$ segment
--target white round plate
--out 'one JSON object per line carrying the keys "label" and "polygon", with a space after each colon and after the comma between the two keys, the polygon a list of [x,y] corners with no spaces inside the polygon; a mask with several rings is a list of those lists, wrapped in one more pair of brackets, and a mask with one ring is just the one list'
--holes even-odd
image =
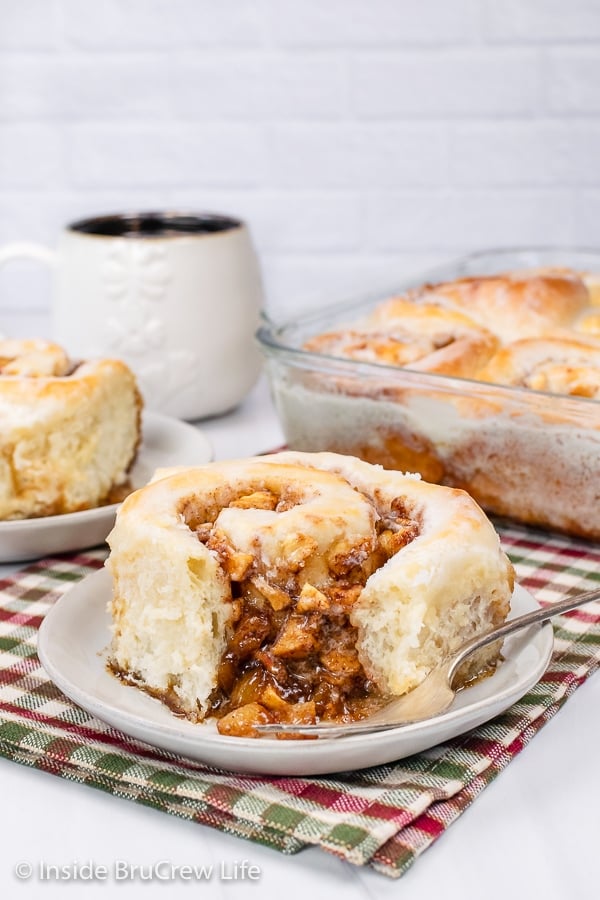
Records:
{"label": "white round plate", "polygon": [[[537,682],[547,667],[553,647],[553,630],[550,624],[532,627],[506,640],[503,650],[504,660],[493,675],[459,692],[450,710],[425,722],[402,726],[383,733],[357,735],[331,740],[279,740],[269,737],[258,739],[219,736],[213,720],[197,725],[172,714],[165,705],[136,688],[122,683],[106,669],[110,622],[106,606],[112,590],[109,571],[103,570],[88,577],[62,597],[46,616],[39,633],[38,646],[39,657],[49,677],[71,699],[95,716],[134,738],[209,765],[237,771],[275,775],[315,775],[374,766],[405,757],[436,745],[481,724],[508,708]],[[511,616],[523,614],[537,608],[536,601],[518,585],[513,593]]]}
{"label": "white round plate", "polygon": [[[0,521],[0,563],[5,563],[43,557],[48,555],[79,550],[100,544],[104,541],[112,527],[118,503],[67,514],[20,520]],[[142,443],[130,475],[134,490],[147,483],[156,468],[179,465],[199,465],[209,462],[212,457],[212,448],[207,438],[195,427],[179,420],[155,413],[144,412],[142,426]]]}

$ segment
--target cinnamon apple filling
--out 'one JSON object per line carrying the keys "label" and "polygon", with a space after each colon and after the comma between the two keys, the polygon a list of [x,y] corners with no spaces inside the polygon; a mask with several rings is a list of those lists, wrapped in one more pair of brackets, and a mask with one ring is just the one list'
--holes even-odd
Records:
{"label": "cinnamon apple filling", "polygon": [[[191,507],[184,509],[184,519],[203,544],[215,554],[230,585],[231,614],[224,651],[218,666],[216,686],[209,698],[207,715],[216,717],[220,734],[253,737],[255,724],[270,722],[306,723],[327,720],[346,722],[360,719],[379,708],[387,699],[365,672],[356,648],[358,630],[350,623],[350,613],[370,575],[419,534],[418,524],[409,518],[400,499],[392,504],[388,515],[376,522],[372,539],[340,540],[322,554],[310,535],[292,534],[276,567],[266,565],[259,552],[240,552],[215,521],[198,521]],[[257,490],[231,501],[229,508],[285,512],[297,503],[290,491]]]}

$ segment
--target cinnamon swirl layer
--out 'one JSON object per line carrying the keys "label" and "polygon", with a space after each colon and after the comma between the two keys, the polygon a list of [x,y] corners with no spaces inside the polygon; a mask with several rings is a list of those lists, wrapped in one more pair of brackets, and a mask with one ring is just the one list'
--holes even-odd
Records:
{"label": "cinnamon swirl layer", "polygon": [[493,334],[462,313],[441,308],[433,304],[416,305],[407,298],[397,296],[378,306],[371,315],[347,329],[318,335],[305,343],[306,350],[364,361],[411,368],[415,370],[467,377],[474,377],[479,368],[489,360],[498,345],[498,341]]}

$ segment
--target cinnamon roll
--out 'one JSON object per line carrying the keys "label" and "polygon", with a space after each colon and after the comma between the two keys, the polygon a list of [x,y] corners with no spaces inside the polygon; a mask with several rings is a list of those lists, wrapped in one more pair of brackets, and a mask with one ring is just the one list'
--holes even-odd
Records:
{"label": "cinnamon roll", "polygon": [[140,440],[141,399],[132,372],[121,361],[105,360],[72,364],[58,345],[38,340],[0,340],[0,519],[19,519],[66,513],[93,507],[109,500],[112,491],[125,483]]}
{"label": "cinnamon roll", "polygon": [[[513,570],[489,521],[470,497],[463,492],[422,482],[417,476],[388,471],[356,459],[329,453],[287,453],[159,473],[157,480],[125,499],[108,540],[111,550],[107,564],[113,576],[111,670],[125,681],[155,696],[195,723],[214,716],[221,734],[255,737],[254,726],[262,722],[352,721],[416,686],[442,656],[469,638],[501,623],[508,613],[513,583]],[[485,650],[474,663],[476,670],[495,663],[498,646]]]}
{"label": "cinnamon roll", "polygon": [[364,320],[349,328],[318,335],[307,341],[304,346],[306,350],[370,362],[406,367],[414,370],[466,377],[473,377],[492,355],[498,345],[498,340],[491,332],[476,323],[465,314],[430,304],[417,305],[405,297],[395,297],[381,304]]}
{"label": "cinnamon roll", "polygon": [[480,374],[480,379],[498,384],[519,386],[539,391],[598,399],[600,395],[600,340],[596,341],[555,336],[515,341],[500,350]]}
{"label": "cinnamon roll", "polygon": [[438,303],[461,311],[488,328],[504,342],[519,338],[542,336],[553,330],[570,326],[576,316],[582,312],[590,302],[589,290],[579,274],[571,270],[558,267],[509,272],[499,275],[465,278],[445,283],[424,286],[411,294],[413,302]]}

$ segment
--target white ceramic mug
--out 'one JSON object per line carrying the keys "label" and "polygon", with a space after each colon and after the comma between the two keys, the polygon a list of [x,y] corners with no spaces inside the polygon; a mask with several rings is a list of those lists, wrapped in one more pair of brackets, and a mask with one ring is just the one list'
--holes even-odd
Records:
{"label": "white ceramic mug", "polygon": [[81,220],[64,228],[56,251],[31,243],[14,243],[0,249],[0,264],[17,257],[28,257],[56,266],[56,275],[52,319],[53,337],[76,359],[105,356],[122,358],[136,372],[147,408],[190,420],[224,412],[236,406],[255,382],[261,363],[253,340],[263,297],[258,263],[246,225],[226,215],[154,212],[108,215]]}

